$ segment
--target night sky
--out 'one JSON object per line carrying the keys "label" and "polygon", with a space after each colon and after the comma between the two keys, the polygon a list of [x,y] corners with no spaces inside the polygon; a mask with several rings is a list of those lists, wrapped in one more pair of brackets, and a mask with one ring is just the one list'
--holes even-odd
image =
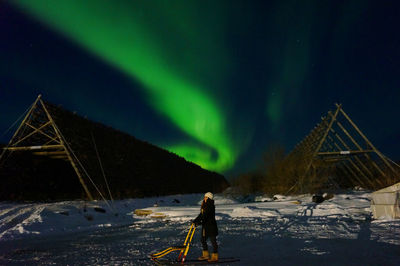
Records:
{"label": "night sky", "polygon": [[6,131],[41,93],[43,98],[89,119],[100,122],[172,151],[208,169],[219,172],[230,178],[254,168],[259,164],[263,154],[269,147],[278,143],[288,152],[303,139],[328,111],[335,108],[334,103],[342,103],[345,111],[380,151],[394,160],[400,160],[400,1],[282,1],[175,1],[171,0],[159,1],[80,1],[60,0],[54,1],[16,0],[0,2],[0,142],[7,143],[13,132]]}

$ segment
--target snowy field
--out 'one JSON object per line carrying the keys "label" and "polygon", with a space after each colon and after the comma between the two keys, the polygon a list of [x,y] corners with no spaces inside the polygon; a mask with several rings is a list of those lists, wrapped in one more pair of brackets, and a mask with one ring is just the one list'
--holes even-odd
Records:
{"label": "snowy field", "polygon": [[[157,198],[133,199],[114,202],[111,208],[103,202],[68,201],[68,202],[19,204],[7,202],[0,202],[0,265],[155,265],[148,257],[150,254],[173,245],[182,245],[191,221],[199,212],[202,194],[168,196]],[[239,257],[240,261],[230,265],[400,265],[400,220],[371,220],[370,205],[370,193],[363,191],[355,191],[336,195],[331,199],[317,205],[311,201],[311,196],[289,197],[278,196],[274,199],[262,197],[254,197],[239,200],[223,194],[216,195],[216,216],[220,233],[218,237],[220,257]],[[197,230],[187,259],[196,258],[201,254],[200,230]],[[133,212],[137,209],[151,210],[152,214],[145,216],[138,216]],[[171,259],[177,256],[176,252],[168,255]]]}

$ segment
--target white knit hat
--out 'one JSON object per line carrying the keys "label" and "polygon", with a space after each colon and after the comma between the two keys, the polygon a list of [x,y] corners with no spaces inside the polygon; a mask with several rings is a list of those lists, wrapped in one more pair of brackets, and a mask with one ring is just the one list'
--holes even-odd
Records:
{"label": "white knit hat", "polygon": [[204,197],[206,197],[212,200],[213,200],[213,194],[210,192],[206,192],[208,193],[205,193]]}

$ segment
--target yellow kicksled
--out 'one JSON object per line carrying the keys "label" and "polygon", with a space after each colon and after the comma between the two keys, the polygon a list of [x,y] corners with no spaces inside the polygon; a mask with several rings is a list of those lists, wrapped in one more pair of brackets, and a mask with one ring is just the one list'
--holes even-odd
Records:
{"label": "yellow kicksled", "polygon": [[184,242],[183,246],[176,246],[170,247],[160,252],[156,253],[150,255],[152,260],[156,261],[160,258],[168,254],[173,251],[180,251],[177,261],[178,262],[184,262],[186,258],[186,256],[189,250],[190,246],[196,227],[194,223],[192,223],[190,227],[189,231]]}

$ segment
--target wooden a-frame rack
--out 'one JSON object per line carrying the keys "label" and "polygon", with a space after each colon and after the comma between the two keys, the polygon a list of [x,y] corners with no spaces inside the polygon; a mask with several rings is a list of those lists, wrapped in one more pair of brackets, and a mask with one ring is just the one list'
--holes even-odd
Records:
{"label": "wooden a-frame rack", "polygon": [[39,95],[28,111],[20,125],[12,137],[8,144],[3,150],[0,156],[0,166],[3,159],[5,159],[7,152],[31,151],[33,155],[42,156],[48,156],[54,159],[62,159],[69,162],[73,168],[89,200],[93,200],[93,197],[84,180],[76,159],[74,159],[73,151],[69,147],[61,132],[58,128],[50,113],[48,111],[45,104]]}
{"label": "wooden a-frame rack", "polygon": [[[334,112],[329,111],[327,116],[321,118],[322,121],[300,142],[299,142],[286,158],[288,161],[292,160],[297,167],[298,178],[291,190],[299,192],[305,192],[302,186],[306,183],[312,172],[318,170],[318,162],[322,162],[333,165],[339,169],[354,186],[356,185],[371,188],[382,187],[386,185],[382,182],[381,178],[386,177],[390,171],[397,177],[397,173],[387,158],[380,152],[376,148],[344,111],[340,104],[335,104],[336,108]],[[374,154],[376,159],[371,158]],[[380,164],[376,163],[380,160]]]}

